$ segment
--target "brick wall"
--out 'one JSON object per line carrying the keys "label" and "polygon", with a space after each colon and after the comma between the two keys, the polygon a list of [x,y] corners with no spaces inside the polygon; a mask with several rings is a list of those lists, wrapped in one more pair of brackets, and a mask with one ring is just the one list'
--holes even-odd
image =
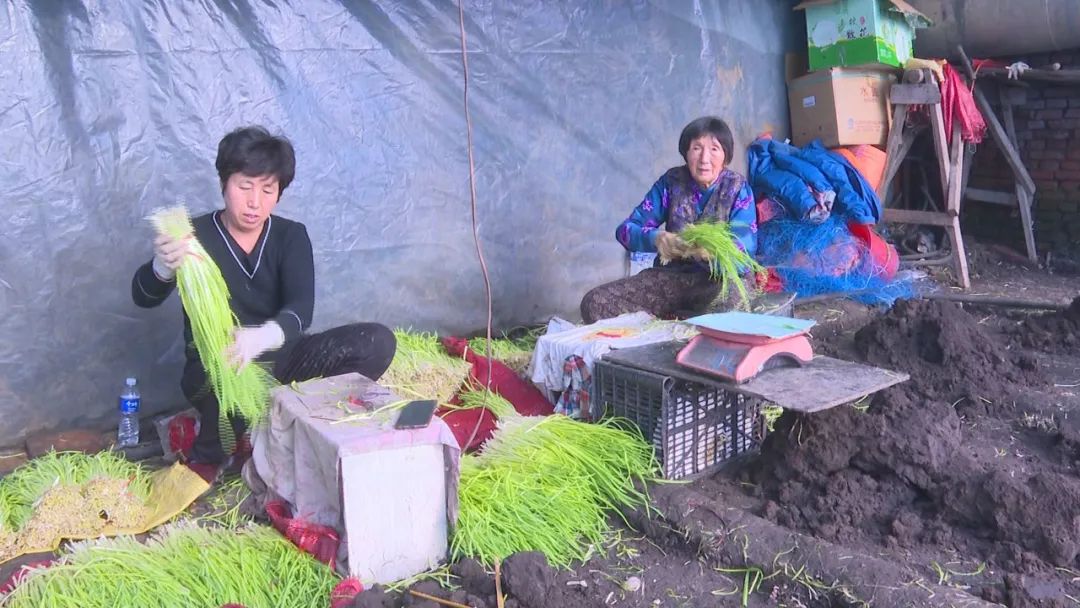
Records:
{"label": "brick wall", "polygon": [[[1031,85],[1026,91],[1026,102],[1015,107],[1014,113],[1021,156],[1037,187],[1034,207],[1035,237],[1040,254],[1052,251],[1054,255],[1080,259],[1080,86],[1066,86],[1025,81]],[[1018,210],[996,205],[966,201],[962,217],[965,233],[976,237],[1008,244],[1024,252],[1023,236]],[[1013,183],[1009,167],[988,133],[986,141],[978,147],[973,165],[970,186],[1012,191]],[[1061,63],[1063,69],[1080,69],[1080,49],[1072,51],[1045,54],[1018,58],[1035,68],[1055,62]],[[992,102],[997,103],[997,96],[989,86],[986,90]]]}

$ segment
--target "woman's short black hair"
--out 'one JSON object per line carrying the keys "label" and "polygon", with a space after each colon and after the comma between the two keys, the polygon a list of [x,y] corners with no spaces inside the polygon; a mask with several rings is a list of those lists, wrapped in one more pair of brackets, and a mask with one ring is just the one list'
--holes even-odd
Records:
{"label": "woman's short black hair", "polygon": [[691,142],[705,135],[711,135],[717,139],[725,153],[725,164],[729,163],[733,156],[733,137],[730,129],[726,122],[719,118],[711,116],[707,116],[696,119],[688,124],[683,130],[679,139],[679,153],[685,159]]}
{"label": "woman's short black hair", "polygon": [[295,153],[291,142],[285,137],[272,135],[262,126],[249,126],[236,129],[228,134],[220,141],[215,164],[223,190],[230,175],[238,173],[253,177],[272,175],[277,178],[279,185],[279,192],[283,193],[295,176]]}

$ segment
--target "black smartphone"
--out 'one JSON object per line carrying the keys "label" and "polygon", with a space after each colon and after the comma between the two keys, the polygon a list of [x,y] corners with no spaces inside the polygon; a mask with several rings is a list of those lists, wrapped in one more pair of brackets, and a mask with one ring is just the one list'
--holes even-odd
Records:
{"label": "black smartphone", "polygon": [[429,424],[437,406],[437,400],[416,400],[405,405],[401,410],[394,426],[397,429],[407,429],[424,428]]}

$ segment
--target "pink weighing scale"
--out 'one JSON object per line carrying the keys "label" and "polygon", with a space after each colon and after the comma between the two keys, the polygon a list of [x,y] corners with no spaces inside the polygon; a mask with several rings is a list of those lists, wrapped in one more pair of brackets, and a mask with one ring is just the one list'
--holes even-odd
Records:
{"label": "pink weighing scale", "polygon": [[814,321],[777,316],[739,312],[728,312],[703,315],[686,320],[688,324],[694,325],[701,333],[693,338],[676,356],[676,361],[681,365],[737,383],[747,382],[762,371],[779,367],[800,367],[814,358],[808,335],[810,329],[815,325]]}

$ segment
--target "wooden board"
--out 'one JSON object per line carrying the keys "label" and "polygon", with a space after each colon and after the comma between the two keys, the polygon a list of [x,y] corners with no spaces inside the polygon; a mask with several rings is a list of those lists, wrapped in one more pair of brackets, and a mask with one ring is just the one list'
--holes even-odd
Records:
{"label": "wooden board", "polygon": [[959,121],[953,121],[950,154],[950,177],[948,185],[946,206],[949,213],[952,217],[952,224],[947,228],[952,244],[952,253],[954,268],[961,286],[965,290],[970,289],[970,280],[965,249],[959,218],[962,183],[964,152]]}
{"label": "wooden board", "polygon": [[976,102],[986,122],[990,132],[998,144],[1016,179],[1029,191],[1035,192],[1035,184],[1022,161],[1021,156],[1013,144],[986,97],[980,88],[975,87],[973,94]]}
{"label": "wooden board", "polygon": [[949,154],[949,179],[946,190],[945,209],[952,215],[959,216],[963,173],[964,150],[959,120],[954,120],[952,125],[951,140]]}
{"label": "wooden board", "polygon": [[976,144],[968,143],[964,143],[963,174],[961,189],[961,201],[965,198],[970,178],[971,169],[975,152],[977,147]]}
{"label": "wooden board", "polygon": [[940,103],[941,99],[941,95],[939,87],[933,83],[923,83],[921,84],[896,84],[891,87],[890,92],[890,101],[893,104],[918,105],[926,105]]}
{"label": "wooden board", "polygon": [[929,109],[934,149],[939,168],[941,184],[942,199],[944,204],[948,196],[951,164],[948,143],[944,125],[943,110],[941,104],[933,104]]}
{"label": "wooden board", "polygon": [[741,394],[760,398],[787,409],[808,413],[816,412],[854,401],[909,379],[909,375],[820,355],[802,367],[778,368],[762,372],[746,383],[738,384],[726,382],[717,377],[699,373],[676,363],[675,356],[687,343],[676,341],[612,351],[603,357],[603,361],[687,381],[695,382]]}
{"label": "wooden board", "polygon": [[819,411],[852,402],[909,379],[909,375],[879,368],[819,355],[809,364],[801,368],[783,368],[766,371],[738,388],[761,397],[784,408],[807,413]]}
{"label": "wooden board", "polygon": [[962,289],[966,290],[970,289],[971,283],[966,254],[966,248],[964,244],[959,217],[953,216],[951,225],[946,227],[946,229],[952,244],[952,255],[954,267],[957,274],[957,279]]}
{"label": "wooden board", "polygon": [[1014,114],[1011,103],[1007,101],[1003,91],[1001,95],[1002,103],[1002,112],[1006,133],[1012,145],[1018,149],[1019,145],[1018,139],[1016,134],[1015,125]]}
{"label": "wooden board", "polygon": [[[1029,191],[1024,184],[1017,180],[1015,189],[1016,193],[1016,198],[1020,211],[1022,227],[1024,233],[1027,256],[1030,261],[1037,261],[1037,251],[1034,236],[1031,209],[1034,190]],[[1013,147],[1018,149],[1019,145],[1016,133],[1013,106],[1007,97],[1005,91],[1013,89],[1009,87],[1002,91],[1001,95],[1004,121],[1007,135]]]}
{"label": "wooden board", "polygon": [[1009,206],[1017,205],[1017,200],[1015,194],[972,187],[968,187],[965,192],[966,198],[977,201]]}
{"label": "wooden board", "polygon": [[1033,262],[1038,260],[1036,245],[1033,230],[1033,222],[1031,208],[1033,200],[1033,193],[1025,189],[1023,185],[1018,183],[1016,189],[1022,224],[1022,228],[1024,232],[1026,250],[1028,259]]}
{"label": "wooden board", "polygon": [[946,213],[927,211],[892,208],[884,208],[883,221],[887,223],[895,223],[925,225],[946,226],[952,226],[952,216]]}
{"label": "wooden board", "polygon": [[[1080,84],[1080,70],[1072,69],[1049,70],[1045,69],[1029,69],[1019,74],[1019,81],[1031,80],[1069,85]],[[981,67],[978,73],[979,77],[988,76],[1002,80],[1011,85],[1018,81],[1009,78],[1008,69],[1001,67]]]}
{"label": "wooden board", "polygon": [[903,160],[915,138],[908,138],[907,146],[903,145],[905,141],[904,134],[908,132],[906,125],[908,106],[902,104],[895,106],[892,127],[888,135],[886,149],[887,159],[882,181],[879,185],[877,193],[880,199],[886,200],[890,185]]}

